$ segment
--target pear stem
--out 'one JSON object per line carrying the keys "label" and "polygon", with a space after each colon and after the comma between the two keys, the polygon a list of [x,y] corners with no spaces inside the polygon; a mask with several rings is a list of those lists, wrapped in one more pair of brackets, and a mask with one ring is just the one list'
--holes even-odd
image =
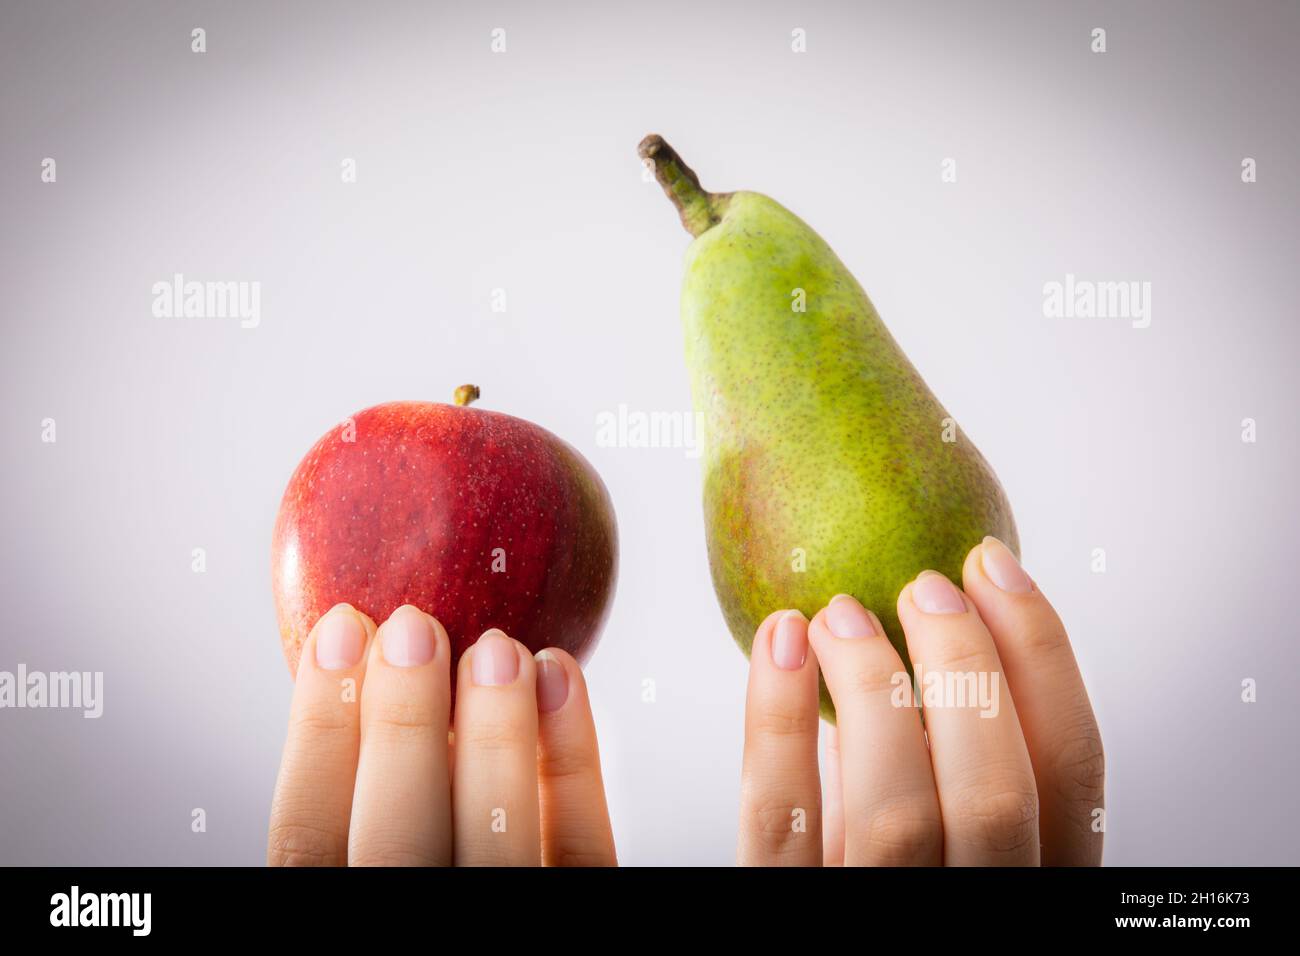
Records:
{"label": "pear stem", "polygon": [[684,227],[696,238],[721,221],[721,214],[729,194],[713,194],[703,189],[697,176],[684,162],[673,148],[659,134],[650,134],[643,139],[638,148],[638,156],[653,164],[656,178],[678,210]]}
{"label": "pear stem", "polygon": [[480,390],[478,386],[469,384],[459,386],[455,391],[453,398],[454,404],[459,407],[466,407],[476,400],[480,397]]}

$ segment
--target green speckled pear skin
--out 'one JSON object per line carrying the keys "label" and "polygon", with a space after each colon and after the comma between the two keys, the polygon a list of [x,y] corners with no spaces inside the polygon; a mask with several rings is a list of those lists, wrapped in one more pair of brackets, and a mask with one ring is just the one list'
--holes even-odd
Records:
{"label": "green speckled pear skin", "polygon": [[[772,611],[794,607],[810,618],[838,593],[850,594],[875,611],[910,671],[896,604],[901,589],[926,568],[942,572],[959,585],[964,558],[987,534],[998,537],[1019,555],[1018,537],[1008,500],[987,462],[949,417],[889,333],[862,287],[817,232],[775,201],[757,193],[709,194],[662,139],[648,136],[640,151],[653,162],[695,239],[687,250],[681,309],[694,406],[703,417],[704,503],[711,576],[727,625],[747,656],[757,627]],[[835,713],[823,683],[821,713],[833,722]]]}

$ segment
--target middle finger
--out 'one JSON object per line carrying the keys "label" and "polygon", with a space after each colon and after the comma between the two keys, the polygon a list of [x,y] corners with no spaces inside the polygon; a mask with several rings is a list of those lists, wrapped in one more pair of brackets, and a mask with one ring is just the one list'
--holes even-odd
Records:
{"label": "middle finger", "polygon": [[455,727],[455,769],[452,780],[455,865],[541,865],[539,790],[537,763],[538,720],[535,689],[537,664],[524,647],[498,630],[488,630],[462,657],[458,668]]}
{"label": "middle finger", "polygon": [[941,810],[944,834],[944,860],[947,865],[1038,865],[1040,857],[1038,796],[1029,755],[994,642],[971,601],[941,574],[928,570],[903,589],[898,599],[898,611],[914,667]]}
{"label": "middle finger", "polygon": [[372,644],[361,708],[361,741],[349,837],[349,862],[355,865],[450,865],[452,856],[448,739],[450,700],[449,675],[450,647],[446,632],[436,620],[410,605],[398,608],[380,627]]}

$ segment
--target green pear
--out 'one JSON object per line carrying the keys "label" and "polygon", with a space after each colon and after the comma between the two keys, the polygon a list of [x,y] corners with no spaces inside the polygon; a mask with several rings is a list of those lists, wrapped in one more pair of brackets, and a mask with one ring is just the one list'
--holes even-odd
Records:
{"label": "green pear", "polygon": [[[1019,554],[1018,538],[1008,499],[989,465],[944,409],[891,336],[862,287],[820,235],[782,205],[756,192],[708,193],[671,147],[652,134],[639,147],[694,239],[687,250],[681,308],[693,400],[703,431],[704,505],[711,576],[728,627],[747,656],[758,625],[774,610],[796,608],[810,618],[837,594],[851,594],[879,616],[893,645],[912,671],[895,605],[903,587],[925,569],[939,570],[960,586],[964,557],[989,534]],[[835,713],[823,683],[821,713],[833,722]]]}

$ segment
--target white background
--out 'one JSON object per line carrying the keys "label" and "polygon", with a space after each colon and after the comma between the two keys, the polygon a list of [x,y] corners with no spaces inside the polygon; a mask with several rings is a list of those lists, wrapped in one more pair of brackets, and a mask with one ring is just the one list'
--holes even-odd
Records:
{"label": "white background", "polygon": [[[634,155],[645,132],[664,133],[711,188],[763,190],[809,220],[856,273],[904,349],[997,471],[1016,510],[1027,567],[1067,620],[1101,725],[1108,759],[1109,864],[1300,863],[1296,692],[1296,247],[1300,13],[1293,4],[1123,4],[464,4],[7,4],[0,16],[0,275],[4,289],[0,432],[4,437],[1,669],[104,671],[105,715],[95,722],[70,711],[0,711],[0,863],[259,863],[291,689],[276,633],[269,577],[269,537],[279,497],[296,461],[331,424],[368,405],[392,399],[448,400],[456,384],[478,382],[485,406],[537,421],[577,446],[603,474],[619,513],[622,571],[612,618],[589,669],[620,859],[632,864],[724,864],[733,861],[746,664],[726,632],[707,577],[698,463],[679,450],[596,447],[600,412],[689,410],[676,301],[687,234]],[[194,280],[262,282],[262,324],[153,318],[151,286],[179,272]],[[1152,324],[1043,318],[1042,285],[1066,277],[1152,283]],[[208,53],[190,53],[191,28],[206,28]],[[1259,183],[1240,182],[1245,156],[1258,160]],[[1096,26],[1108,29],[1108,53],[1089,52]],[[492,28],[506,28],[507,53],[490,53]],[[39,181],[45,156],[57,159],[58,183]],[[192,548],[207,549],[207,573],[190,572]],[[340,163],[355,158],[359,182],[341,184]],[[40,442],[43,418],[57,420],[57,444]],[[1258,420],[1258,442],[1241,442],[1244,417]],[[1258,703],[1240,701],[1245,678],[1258,680]],[[207,833],[190,832],[192,809],[207,811]],[[508,312],[491,312],[492,289],[507,290]],[[807,30],[807,53],[790,51],[793,28]],[[951,156],[959,181],[942,184],[939,164]],[[1092,549],[1105,548],[1107,572],[1091,573]]]}

